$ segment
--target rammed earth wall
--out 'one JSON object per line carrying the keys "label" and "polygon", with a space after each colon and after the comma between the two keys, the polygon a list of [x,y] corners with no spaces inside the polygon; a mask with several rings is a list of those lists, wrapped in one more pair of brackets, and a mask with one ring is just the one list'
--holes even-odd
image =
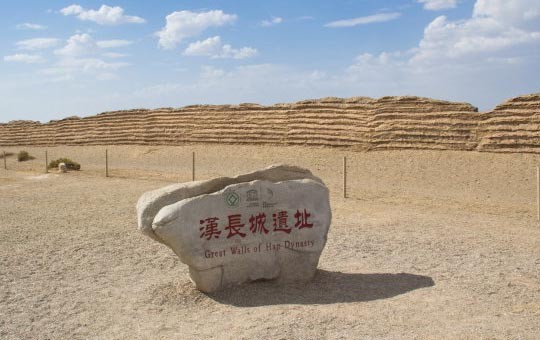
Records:
{"label": "rammed earth wall", "polygon": [[135,144],[140,145],[181,145],[195,143],[262,144],[285,145],[307,145],[337,147],[361,150],[410,149],[472,150],[496,152],[523,152],[540,153],[540,93],[511,99],[496,107],[493,111],[480,113],[471,104],[450,102],[417,97],[385,97],[378,99],[359,97],[343,99],[339,98],[327,98],[267,106],[252,104],[228,105],[195,105],[176,109],[136,110],[109,112],[83,118],[74,117],[42,124],[31,121],[16,121],[0,124],[0,146],[34,145],[38,146]]}

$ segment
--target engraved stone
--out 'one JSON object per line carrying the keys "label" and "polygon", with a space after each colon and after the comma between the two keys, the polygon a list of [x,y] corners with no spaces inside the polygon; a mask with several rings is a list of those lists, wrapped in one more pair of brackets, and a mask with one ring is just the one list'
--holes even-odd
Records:
{"label": "engraved stone", "polygon": [[[190,277],[200,291],[209,292],[259,279],[274,279],[279,282],[309,281],[315,273],[320,255],[325,245],[331,218],[328,188],[307,170],[283,166],[279,166],[236,178],[265,177],[273,180],[259,179],[227,185],[213,192],[194,195],[163,206],[154,217],[151,225],[152,235],[146,234],[170,247],[189,268]],[[282,175],[291,169],[303,178],[281,181],[270,173]],[[138,202],[139,221],[143,221],[145,203],[151,202],[147,193]],[[190,192],[199,192],[211,181],[187,183]],[[224,178],[218,180],[222,183],[232,181]],[[144,232],[144,226],[138,225]],[[282,177],[292,177],[288,174]]]}

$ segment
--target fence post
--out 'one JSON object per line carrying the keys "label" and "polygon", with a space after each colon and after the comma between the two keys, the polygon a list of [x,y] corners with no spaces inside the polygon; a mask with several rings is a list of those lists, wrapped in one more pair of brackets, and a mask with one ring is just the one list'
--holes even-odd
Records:
{"label": "fence post", "polygon": [[3,152],[4,168],[6,171],[7,169],[6,157],[6,153],[4,150]]}
{"label": "fence post", "polygon": [[45,173],[48,173],[48,153],[46,149],[45,152]]}
{"label": "fence post", "polygon": [[106,177],[109,177],[108,162],[108,149],[106,149],[105,152],[105,163]]}
{"label": "fence post", "polygon": [[540,166],[537,166],[537,204],[537,218],[539,222],[540,220]]}
{"label": "fence post", "polygon": [[343,197],[346,198],[347,198],[347,159],[345,155],[343,158]]}
{"label": "fence post", "polygon": [[193,150],[192,155],[192,181],[195,181],[195,153]]}

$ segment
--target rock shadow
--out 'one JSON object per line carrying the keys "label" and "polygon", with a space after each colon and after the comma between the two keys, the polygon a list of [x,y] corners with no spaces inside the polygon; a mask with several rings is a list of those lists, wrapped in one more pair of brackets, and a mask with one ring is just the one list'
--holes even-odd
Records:
{"label": "rock shadow", "polygon": [[362,302],[389,298],[418,289],[436,285],[431,277],[406,273],[391,274],[387,273],[374,273],[368,274],[333,272],[322,270],[318,270],[317,274],[311,282],[302,284],[280,284],[270,281],[259,281],[220,291],[206,294],[215,301],[240,307],[250,307],[285,304],[325,304]]}

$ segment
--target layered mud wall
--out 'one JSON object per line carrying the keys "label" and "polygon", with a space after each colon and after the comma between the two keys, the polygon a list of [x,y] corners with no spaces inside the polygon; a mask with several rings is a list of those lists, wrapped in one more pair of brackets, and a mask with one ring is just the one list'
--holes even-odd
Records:
{"label": "layered mud wall", "polygon": [[0,146],[105,145],[119,144],[156,145],[181,145],[193,143],[263,144],[282,145],[307,145],[337,147],[360,150],[413,149],[470,150],[498,152],[525,152],[540,153],[540,93],[514,98],[496,107],[493,111],[480,113],[471,104],[450,102],[417,97],[386,97],[375,99],[360,97],[343,99],[339,98],[327,98],[267,106],[252,104],[228,105],[195,105],[176,109],[136,110],[108,112],[84,118],[72,117],[43,124],[31,121],[14,121],[0,125]]}

